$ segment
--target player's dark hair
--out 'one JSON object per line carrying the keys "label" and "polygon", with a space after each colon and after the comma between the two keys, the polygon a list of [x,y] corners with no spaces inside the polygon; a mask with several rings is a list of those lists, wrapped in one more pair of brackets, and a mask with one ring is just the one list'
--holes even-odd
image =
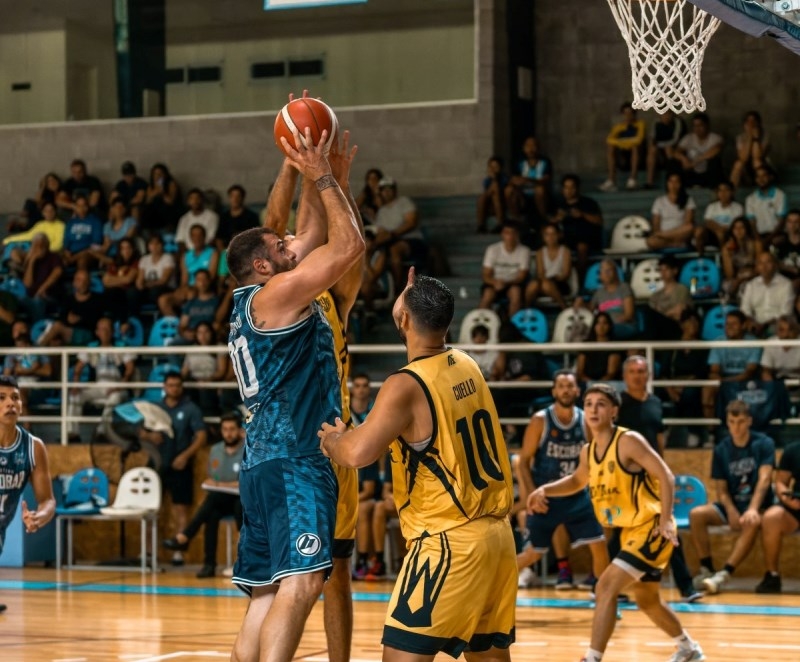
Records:
{"label": "player's dark hair", "polygon": [[426,276],[416,276],[414,283],[405,293],[405,303],[417,327],[423,331],[445,333],[451,324],[454,313],[454,296],[444,283],[434,278]]}
{"label": "player's dark hair", "polygon": [[606,397],[610,401],[613,406],[618,407],[621,405],[621,399],[617,390],[609,384],[600,382],[598,383],[594,383],[585,390],[584,399],[591,393],[598,393]]}
{"label": "player's dark hair", "polygon": [[15,377],[7,375],[0,375],[0,387],[4,387],[17,389],[19,388],[18,383]]}
{"label": "player's dark hair", "polygon": [[239,284],[246,284],[253,272],[253,261],[258,257],[269,261],[269,254],[264,241],[264,235],[276,235],[275,231],[270,228],[262,227],[247,229],[232,238],[228,247],[227,257],[229,270]]}

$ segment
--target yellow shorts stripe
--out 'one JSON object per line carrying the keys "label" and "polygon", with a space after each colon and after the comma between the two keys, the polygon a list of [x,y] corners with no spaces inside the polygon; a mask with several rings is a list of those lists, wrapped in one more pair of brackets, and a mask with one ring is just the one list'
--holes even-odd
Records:
{"label": "yellow shorts stripe", "polygon": [[656,516],[654,519],[636,527],[622,528],[620,538],[620,551],[616,558],[625,564],[642,573],[641,579],[645,581],[649,579],[654,580],[658,579],[668,564],[674,547],[670,541],[660,535],[660,516]]}

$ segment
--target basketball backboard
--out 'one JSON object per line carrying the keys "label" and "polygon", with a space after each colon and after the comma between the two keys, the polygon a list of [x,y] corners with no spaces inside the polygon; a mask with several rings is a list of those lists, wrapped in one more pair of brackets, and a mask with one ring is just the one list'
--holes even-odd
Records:
{"label": "basketball backboard", "polygon": [[688,0],[694,5],[745,33],[754,37],[769,36],[800,56],[800,0]]}

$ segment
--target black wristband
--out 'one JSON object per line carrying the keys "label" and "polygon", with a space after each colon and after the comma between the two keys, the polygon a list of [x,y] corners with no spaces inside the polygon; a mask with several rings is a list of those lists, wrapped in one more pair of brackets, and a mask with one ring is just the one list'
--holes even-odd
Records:
{"label": "black wristband", "polygon": [[315,182],[318,191],[321,192],[326,189],[332,187],[337,186],[336,179],[330,174],[326,174],[328,175],[324,175],[317,180]]}

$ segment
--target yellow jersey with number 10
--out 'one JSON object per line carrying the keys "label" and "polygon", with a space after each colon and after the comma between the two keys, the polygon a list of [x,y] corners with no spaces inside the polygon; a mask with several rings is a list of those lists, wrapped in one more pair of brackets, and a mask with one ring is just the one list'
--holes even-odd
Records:
{"label": "yellow jersey with number 10", "polygon": [[509,457],[493,399],[479,368],[472,358],[460,350],[449,349],[439,354],[415,360],[400,371],[414,377],[425,393],[430,407],[433,423],[432,438],[420,449],[417,440],[397,440],[391,444],[393,492],[403,534],[408,542],[426,534],[436,534],[485,516],[506,517],[513,504],[512,478]]}
{"label": "yellow jersey with number 10", "polygon": [[334,350],[338,360],[338,372],[340,380],[340,384],[342,411],[342,419],[348,426],[351,422],[350,395],[348,386],[349,370],[349,357],[346,338],[346,332],[333,297],[330,291],[326,290],[316,298],[333,332]]}
{"label": "yellow jersey with number 10", "polygon": [[652,520],[662,512],[657,482],[643,469],[635,473],[630,472],[623,467],[619,460],[618,446],[620,437],[630,430],[617,426],[602,459],[597,457],[596,441],[592,440],[588,448],[589,486],[591,500],[599,523],[604,526],[626,528],[639,526]]}

